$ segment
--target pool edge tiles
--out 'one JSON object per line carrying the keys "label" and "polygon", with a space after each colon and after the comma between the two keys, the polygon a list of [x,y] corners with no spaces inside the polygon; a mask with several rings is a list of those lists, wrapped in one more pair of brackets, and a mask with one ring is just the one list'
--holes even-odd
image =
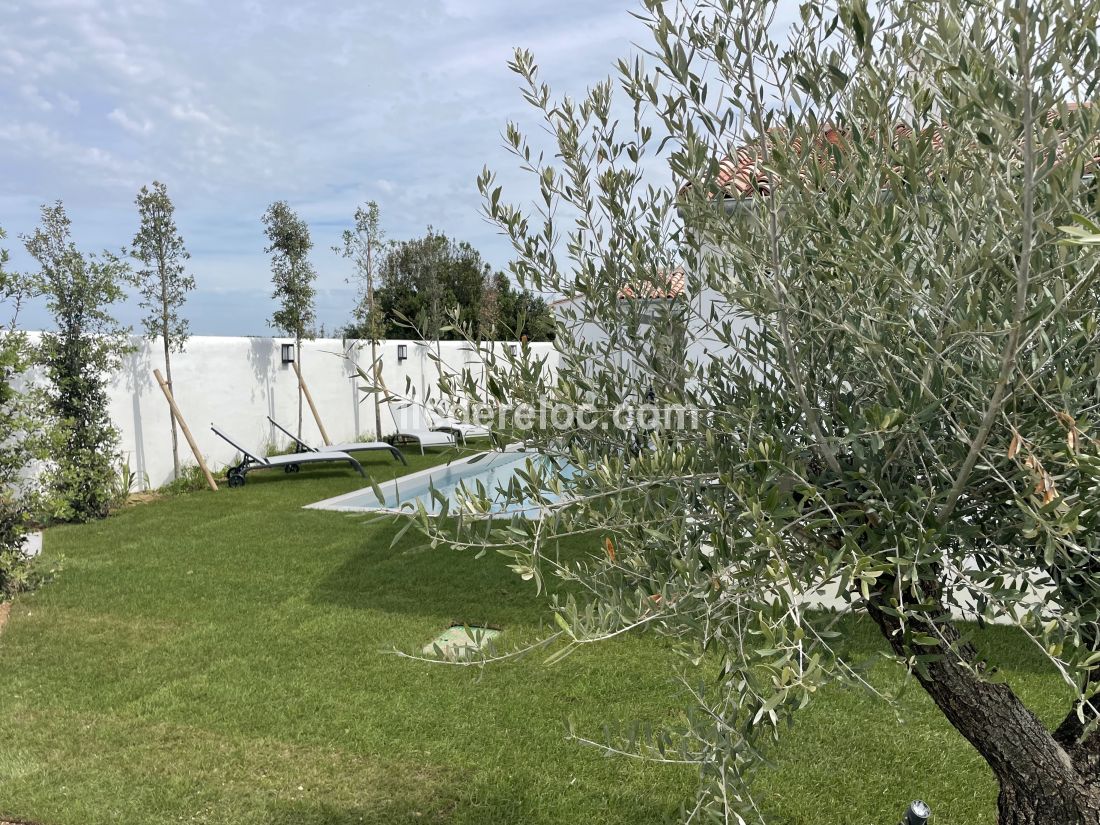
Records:
{"label": "pool edge tiles", "polygon": [[430,515],[438,515],[439,503],[431,494],[432,487],[449,501],[452,513],[458,513],[458,490],[463,484],[473,490],[479,481],[499,504],[478,517],[541,517],[543,509],[539,504],[499,501],[499,487],[506,487],[517,471],[531,459],[538,459],[540,454],[518,450],[480,452],[467,458],[423,470],[382,483],[378,487],[383,496],[383,502],[379,502],[373,486],[369,486],[304,506],[308,508],[350,513],[381,513],[409,515],[416,512],[418,503],[423,505]]}

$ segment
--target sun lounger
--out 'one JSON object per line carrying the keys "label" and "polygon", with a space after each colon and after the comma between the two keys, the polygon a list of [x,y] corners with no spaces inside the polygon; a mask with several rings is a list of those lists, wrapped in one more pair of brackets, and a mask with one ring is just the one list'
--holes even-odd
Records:
{"label": "sun lounger", "polygon": [[491,430],[484,426],[462,422],[454,418],[437,416],[424,405],[412,400],[406,400],[399,403],[403,412],[400,428],[414,432],[437,432],[448,433],[465,444],[468,439],[483,438],[494,438]]}
{"label": "sun lounger", "polygon": [[239,487],[245,484],[247,472],[257,469],[272,469],[280,467],[287,473],[297,473],[301,464],[341,461],[349,463],[361,476],[365,476],[362,466],[350,455],[345,452],[302,452],[284,455],[261,457],[255,452],[248,451],[212,425],[211,430],[217,435],[239,451],[243,457],[240,463],[227,469],[227,478],[230,487]]}
{"label": "sun lounger", "polygon": [[421,419],[408,427],[408,422],[399,421],[393,407],[394,403],[398,403],[406,418],[409,413],[418,414],[422,408],[414,402],[396,401],[392,399],[387,402],[397,431],[393,437],[394,443],[417,443],[420,447],[422,455],[426,446],[453,446],[456,441],[455,436],[450,432],[433,430]]}
{"label": "sun lounger", "polygon": [[270,423],[292,440],[300,452],[342,452],[347,453],[373,451],[384,451],[389,453],[403,464],[407,464],[407,460],[401,451],[394,446],[383,441],[363,442],[351,442],[315,447],[301,440],[269,416],[267,418]]}
{"label": "sun lounger", "polygon": [[423,413],[431,431],[450,433],[465,444],[468,439],[485,438],[494,438],[492,431],[484,426],[460,421],[454,418],[437,416],[424,408]]}

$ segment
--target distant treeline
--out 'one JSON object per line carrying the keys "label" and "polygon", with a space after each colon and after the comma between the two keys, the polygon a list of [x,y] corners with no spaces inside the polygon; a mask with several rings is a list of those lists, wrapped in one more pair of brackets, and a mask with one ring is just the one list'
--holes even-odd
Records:
{"label": "distant treeline", "polygon": [[[457,241],[429,227],[424,237],[388,243],[379,250],[376,264],[377,284],[374,289],[374,304],[381,338],[420,338],[436,340],[454,340],[469,337],[484,340],[519,339],[522,335],[533,341],[553,340],[554,319],[545,300],[529,291],[517,289],[503,272],[494,272],[478,251],[467,242]],[[368,311],[364,295],[352,319],[340,332],[346,338],[369,338]]]}

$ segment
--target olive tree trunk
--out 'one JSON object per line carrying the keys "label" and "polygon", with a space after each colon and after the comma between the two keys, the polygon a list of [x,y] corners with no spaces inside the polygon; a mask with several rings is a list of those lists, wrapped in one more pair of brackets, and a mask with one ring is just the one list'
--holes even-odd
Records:
{"label": "olive tree trunk", "polygon": [[914,670],[918,681],[955,728],[978,750],[997,778],[1000,788],[998,800],[999,825],[1095,825],[1100,822],[1100,740],[1095,732],[1082,739],[1082,729],[1074,708],[1055,732],[1050,730],[1024,705],[1007,684],[988,681],[980,676],[983,666],[971,644],[962,641],[946,610],[918,619],[908,616],[909,629],[916,634],[940,638],[939,645],[918,645],[906,641],[901,622],[889,606],[888,590],[872,594],[867,610],[896,654],[903,657],[922,656],[922,665]]}

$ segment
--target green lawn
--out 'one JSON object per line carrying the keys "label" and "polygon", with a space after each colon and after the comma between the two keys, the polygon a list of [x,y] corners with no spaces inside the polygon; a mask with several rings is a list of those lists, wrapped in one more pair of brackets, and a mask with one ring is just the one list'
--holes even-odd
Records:
{"label": "green lawn", "polygon": [[[507,570],[502,559],[430,549],[412,530],[391,550],[396,522],[299,509],[301,505],[363,486],[359,477],[339,469],[304,468],[297,478],[256,472],[243,489],[188,494],[130,508],[99,524],[52,528],[46,535],[46,556],[66,559],[59,579],[18,600],[0,643],[0,814],[50,825],[193,823],[326,825],[366,823],[658,823],[672,821],[693,786],[692,772],[609,758],[563,740],[565,716],[598,738],[603,721],[674,719],[682,700],[668,649],[651,636],[636,636],[575,655],[549,668],[536,657],[478,672],[399,659],[391,648],[417,649],[454,620],[490,622],[505,628],[504,642],[532,637],[545,617],[532,589]],[[756,788],[774,823],[894,825],[907,799],[924,795],[937,811],[936,825],[992,823],[995,789],[985,767],[913,686],[895,711],[860,694],[829,691],[788,736]],[[1000,630],[987,633],[1015,684],[1047,714],[1059,707],[1055,682],[1020,640]],[[856,646],[870,652],[879,645],[867,624],[850,620]],[[395,471],[380,455],[363,463],[380,481]],[[876,682],[891,685],[898,671],[884,662],[873,671]],[[410,472],[440,458],[414,456]]]}

